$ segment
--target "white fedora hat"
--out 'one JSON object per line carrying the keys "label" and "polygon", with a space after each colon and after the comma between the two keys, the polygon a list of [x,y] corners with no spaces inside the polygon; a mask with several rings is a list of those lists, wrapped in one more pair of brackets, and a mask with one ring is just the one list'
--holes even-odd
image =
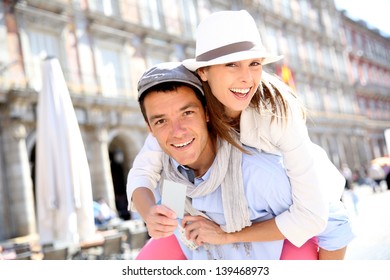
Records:
{"label": "white fedora hat", "polygon": [[260,36],[259,31],[253,18],[246,10],[239,11],[224,11],[213,13],[202,21],[197,28],[196,39],[196,58],[184,60],[182,63],[187,69],[194,71],[201,67],[256,58],[263,58],[263,65],[277,61],[284,57],[275,55],[268,52],[263,45]]}

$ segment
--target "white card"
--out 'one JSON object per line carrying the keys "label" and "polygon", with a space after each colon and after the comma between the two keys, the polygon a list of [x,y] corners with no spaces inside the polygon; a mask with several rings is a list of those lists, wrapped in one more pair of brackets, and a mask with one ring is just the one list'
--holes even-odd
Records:
{"label": "white card", "polygon": [[185,201],[186,195],[186,190],[187,186],[183,184],[178,183],[168,180],[164,179],[162,191],[162,195],[161,204],[164,205],[175,212],[178,218],[183,218],[184,214]]}

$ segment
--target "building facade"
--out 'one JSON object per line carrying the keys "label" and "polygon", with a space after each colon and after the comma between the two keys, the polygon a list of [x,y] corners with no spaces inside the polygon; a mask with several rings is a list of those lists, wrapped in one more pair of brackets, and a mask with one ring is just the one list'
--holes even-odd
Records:
{"label": "building facade", "polygon": [[[387,153],[384,143],[383,128],[390,127],[389,104],[389,84],[383,84],[380,91],[355,87],[351,78],[351,54],[341,28],[343,21],[332,0],[235,0],[229,1],[213,0],[68,0],[5,0],[0,2],[0,225],[0,240],[36,233],[34,168],[35,160],[37,97],[41,87],[41,61],[47,56],[56,56],[59,60],[65,75],[82,133],[90,166],[94,200],[102,196],[127,219],[126,176],[147,135],[147,130],[136,100],[138,79],[149,66],[162,61],[178,61],[195,56],[195,31],[199,21],[210,13],[220,10],[248,10],[256,20],[266,48],[275,53],[286,55],[284,60],[266,68],[273,73],[287,72],[299,95],[305,103],[309,111],[308,126],[312,140],[324,148],[336,166],[346,162],[351,166],[365,165],[373,157]],[[374,65],[381,65],[382,82],[389,79],[389,50],[383,54],[388,59]],[[388,44],[388,40],[371,34],[382,44]],[[360,106],[367,108],[363,113]]]}
{"label": "building facade", "polygon": [[389,154],[390,147],[386,146],[386,142],[384,138],[384,131],[389,128],[390,108],[390,35],[385,36],[381,34],[379,30],[370,28],[364,21],[354,21],[342,13],[342,21],[346,44],[347,44],[349,81],[353,88],[357,103],[357,114],[364,117],[365,122],[362,127],[365,131],[365,140],[368,150],[368,156],[367,160]]}

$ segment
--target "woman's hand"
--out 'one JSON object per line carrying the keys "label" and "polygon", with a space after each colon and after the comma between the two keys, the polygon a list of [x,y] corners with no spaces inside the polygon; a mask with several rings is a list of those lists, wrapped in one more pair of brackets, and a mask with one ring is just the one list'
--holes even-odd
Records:
{"label": "woman's hand", "polygon": [[193,240],[199,247],[205,243],[217,245],[227,244],[228,242],[227,240],[228,234],[222,230],[218,224],[201,216],[185,216],[182,221],[182,225],[186,232],[186,238]]}

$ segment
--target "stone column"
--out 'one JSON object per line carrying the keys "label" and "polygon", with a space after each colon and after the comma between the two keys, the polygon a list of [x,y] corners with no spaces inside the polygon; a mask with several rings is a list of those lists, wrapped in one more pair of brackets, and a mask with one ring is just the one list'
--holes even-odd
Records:
{"label": "stone column", "polygon": [[90,156],[91,158],[90,165],[93,193],[94,201],[100,197],[104,197],[107,202],[112,209],[116,209],[115,202],[115,196],[112,178],[109,158],[108,143],[108,136],[107,129],[103,128],[96,128],[95,138],[94,141],[89,141]]}
{"label": "stone column", "polygon": [[8,214],[8,207],[5,187],[6,187],[5,169],[4,162],[5,153],[3,145],[3,128],[1,124],[0,125],[0,226],[0,240],[5,240],[7,235],[6,220],[9,215]]}
{"label": "stone column", "polygon": [[9,126],[5,127],[4,132],[5,161],[6,179],[6,187],[5,185],[9,218],[4,226],[8,228],[8,232],[9,238],[33,234],[36,233],[36,226],[34,202],[33,187],[29,164],[28,153],[26,143],[26,128],[21,122],[12,122]]}

